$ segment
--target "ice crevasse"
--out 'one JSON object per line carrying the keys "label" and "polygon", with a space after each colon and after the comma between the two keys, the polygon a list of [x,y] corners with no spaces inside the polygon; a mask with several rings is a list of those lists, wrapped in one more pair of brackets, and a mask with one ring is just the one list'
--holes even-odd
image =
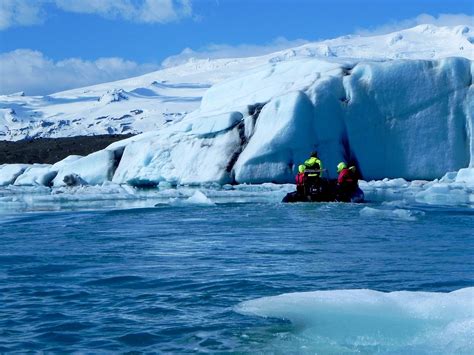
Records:
{"label": "ice crevasse", "polygon": [[[409,60],[363,61],[347,59],[332,59],[305,58],[265,64],[215,85],[206,92],[199,108],[181,121],[156,132],[149,132],[110,145],[104,151],[62,164],[52,184],[59,185],[63,183],[59,177],[67,173],[75,173],[91,184],[99,184],[108,180],[137,186],[154,185],[164,181],[178,184],[292,182],[298,166],[313,149],[318,151],[330,177],[335,177],[335,167],[339,161],[346,161],[357,165],[364,179],[403,178],[407,180],[434,180],[451,171],[474,167],[474,90],[472,84],[474,66],[471,60],[463,58],[449,58],[437,60]],[[15,173],[21,175],[30,170],[21,165]],[[51,173],[51,167],[43,167],[45,173]],[[33,169],[37,175],[41,166]],[[38,176],[35,181],[44,181]]]}

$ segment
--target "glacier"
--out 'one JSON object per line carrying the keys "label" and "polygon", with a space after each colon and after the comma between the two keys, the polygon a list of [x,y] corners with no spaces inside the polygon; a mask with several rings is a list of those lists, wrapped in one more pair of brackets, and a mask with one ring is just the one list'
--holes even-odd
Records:
{"label": "glacier", "polygon": [[[127,91],[117,88],[126,82],[117,83],[94,102],[97,106],[123,105],[129,110],[136,94],[142,97],[160,96],[158,90],[201,90],[202,98],[191,112],[152,130],[112,144],[105,149],[83,157],[71,157],[52,165],[0,165],[0,185],[63,187],[68,179],[83,185],[124,184],[136,187],[149,187],[167,183],[171,186],[216,184],[223,185],[274,183],[284,184],[293,182],[297,167],[313,150],[317,150],[327,170],[326,177],[335,179],[337,163],[342,160],[356,165],[362,177],[361,188],[373,199],[385,198],[393,192],[389,182],[403,180],[410,186],[406,190],[403,183],[395,190],[405,198],[428,202],[472,204],[474,157],[474,91],[472,83],[474,66],[467,50],[463,56],[428,59],[426,53],[383,57],[353,52],[354,58],[333,43],[333,55],[323,55],[304,46],[294,51],[241,60],[240,64],[229,69],[221,60],[209,63],[204,72],[215,64],[217,72],[209,85],[191,84],[201,72],[194,75],[188,64],[180,67],[190,84],[182,85],[163,82],[152,82],[153,89],[133,88],[151,78],[151,74],[127,82]],[[408,38],[421,38],[428,32],[454,34],[464,41],[472,31],[470,27],[440,28],[433,26],[419,26],[405,32],[391,46]],[[103,84],[95,87],[95,95],[103,91]],[[390,36],[383,36],[385,46]],[[166,70],[176,73],[177,67]]]}
{"label": "glacier", "polygon": [[358,62],[343,60],[323,60],[310,58],[268,64],[214,86],[205,93],[200,107],[178,123],[151,134],[136,137],[110,145],[105,151],[124,150],[111,181],[138,186],[156,185],[162,181],[178,184],[229,183],[287,183],[293,181],[297,165],[305,159],[311,150],[318,150],[331,178],[335,178],[335,167],[339,161],[347,161],[357,165],[364,179],[403,178],[407,180],[433,180],[447,173],[472,166],[473,133],[472,97],[472,61],[462,58],[448,58],[436,61],[416,60],[400,60],[377,62]]}

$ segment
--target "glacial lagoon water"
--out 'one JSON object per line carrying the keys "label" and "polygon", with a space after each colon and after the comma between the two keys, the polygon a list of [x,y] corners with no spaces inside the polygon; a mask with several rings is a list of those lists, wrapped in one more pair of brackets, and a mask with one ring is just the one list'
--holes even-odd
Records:
{"label": "glacial lagoon water", "polygon": [[0,218],[0,353],[14,351],[114,353],[130,351],[176,353],[202,352],[247,353],[259,352],[282,353],[472,353],[474,321],[474,215],[472,209],[417,206],[401,209],[379,204],[358,205],[333,203],[284,205],[272,200],[249,203],[194,203],[142,204],[140,208],[127,208],[126,202],[117,208],[101,208],[92,203],[57,210],[45,208],[3,211]]}

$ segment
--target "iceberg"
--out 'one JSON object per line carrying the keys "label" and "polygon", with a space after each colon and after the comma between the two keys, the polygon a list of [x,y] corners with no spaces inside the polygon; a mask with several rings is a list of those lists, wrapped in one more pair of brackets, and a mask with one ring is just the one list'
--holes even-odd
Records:
{"label": "iceberg", "polygon": [[69,158],[69,161],[62,163],[57,174],[53,181],[53,186],[66,186],[65,177],[71,174],[75,174],[76,175],[87,184],[92,185],[98,185],[110,180],[114,166],[114,155],[113,151],[103,150],[91,154],[87,156],[76,159]]}
{"label": "iceberg", "polygon": [[14,181],[14,185],[19,186],[34,186],[38,185],[45,186],[50,186],[53,180],[56,176],[58,172],[52,169],[52,165],[46,164],[33,164],[32,166],[28,166],[18,178]]}
{"label": "iceberg", "polygon": [[4,186],[14,184],[14,183],[19,176],[27,169],[28,165],[26,164],[3,164],[5,165],[0,165],[0,186]]}
{"label": "iceberg", "polygon": [[[113,179],[117,183],[158,183],[162,181],[171,181],[177,184],[199,184],[204,182],[231,183],[291,182],[299,164],[311,150],[318,150],[331,178],[335,178],[335,166],[342,160],[356,164],[364,179],[403,178],[409,180],[431,180],[442,177],[447,172],[468,168],[472,159],[473,134],[470,101],[472,76],[472,61],[461,58],[448,58],[436,61],[420,60],[398,60],[379,62],[350,62],[339,60],[301,59],[265,65],[236,78],[230,79],[214,86],[206,92],[200,108],[178,124],[125,146],[125,151]],[[260,103],[264,103],[260,112],[253,114],[249,109]]]}
{"label": "iceberg", "polygon": [[470,287],[447,293],[398,291],[387,293],[365,289],[321,291],[283,294],[278,296],[265,297],[240,303],[235,309],[239,313],[251,316],[268,317],[289,320],[294,327],[295,336],[285,345],[290,349],[298,348],[295,343],[303,343],[307,351],[327,353],[377,352],[388,353],[472,353],[474,349],[472,341],[472,333],[474,325],[474,310],[472,302],[474,295],[474,288]]}

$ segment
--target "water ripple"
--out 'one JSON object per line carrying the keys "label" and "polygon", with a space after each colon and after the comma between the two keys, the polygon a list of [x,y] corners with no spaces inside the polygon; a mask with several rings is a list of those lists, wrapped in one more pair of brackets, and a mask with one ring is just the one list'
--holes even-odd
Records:
{"label": "water ripple", "polygon": [[192,206],[98,212],[37,213],[10,216],[1,222],[0,275],[0,352],[77,352],[81,353],[152,352],[178,353],[197,352],[275,352],[271,345],[275,339],[295,339],[294,327],[286,321],[248,317],[234,312],[232,307],[246,300],[292,292],[360,288],[388,291],[400,290],[449,291],[473,285],[472,275],[474,242],[472,214],[461,211],[446,213],[433,209],[425,210],[424,217],[414,221],[359,217],[360,206],[310,205],[283,206],[278,204],[241,205],[231,204],[204,209]]}

